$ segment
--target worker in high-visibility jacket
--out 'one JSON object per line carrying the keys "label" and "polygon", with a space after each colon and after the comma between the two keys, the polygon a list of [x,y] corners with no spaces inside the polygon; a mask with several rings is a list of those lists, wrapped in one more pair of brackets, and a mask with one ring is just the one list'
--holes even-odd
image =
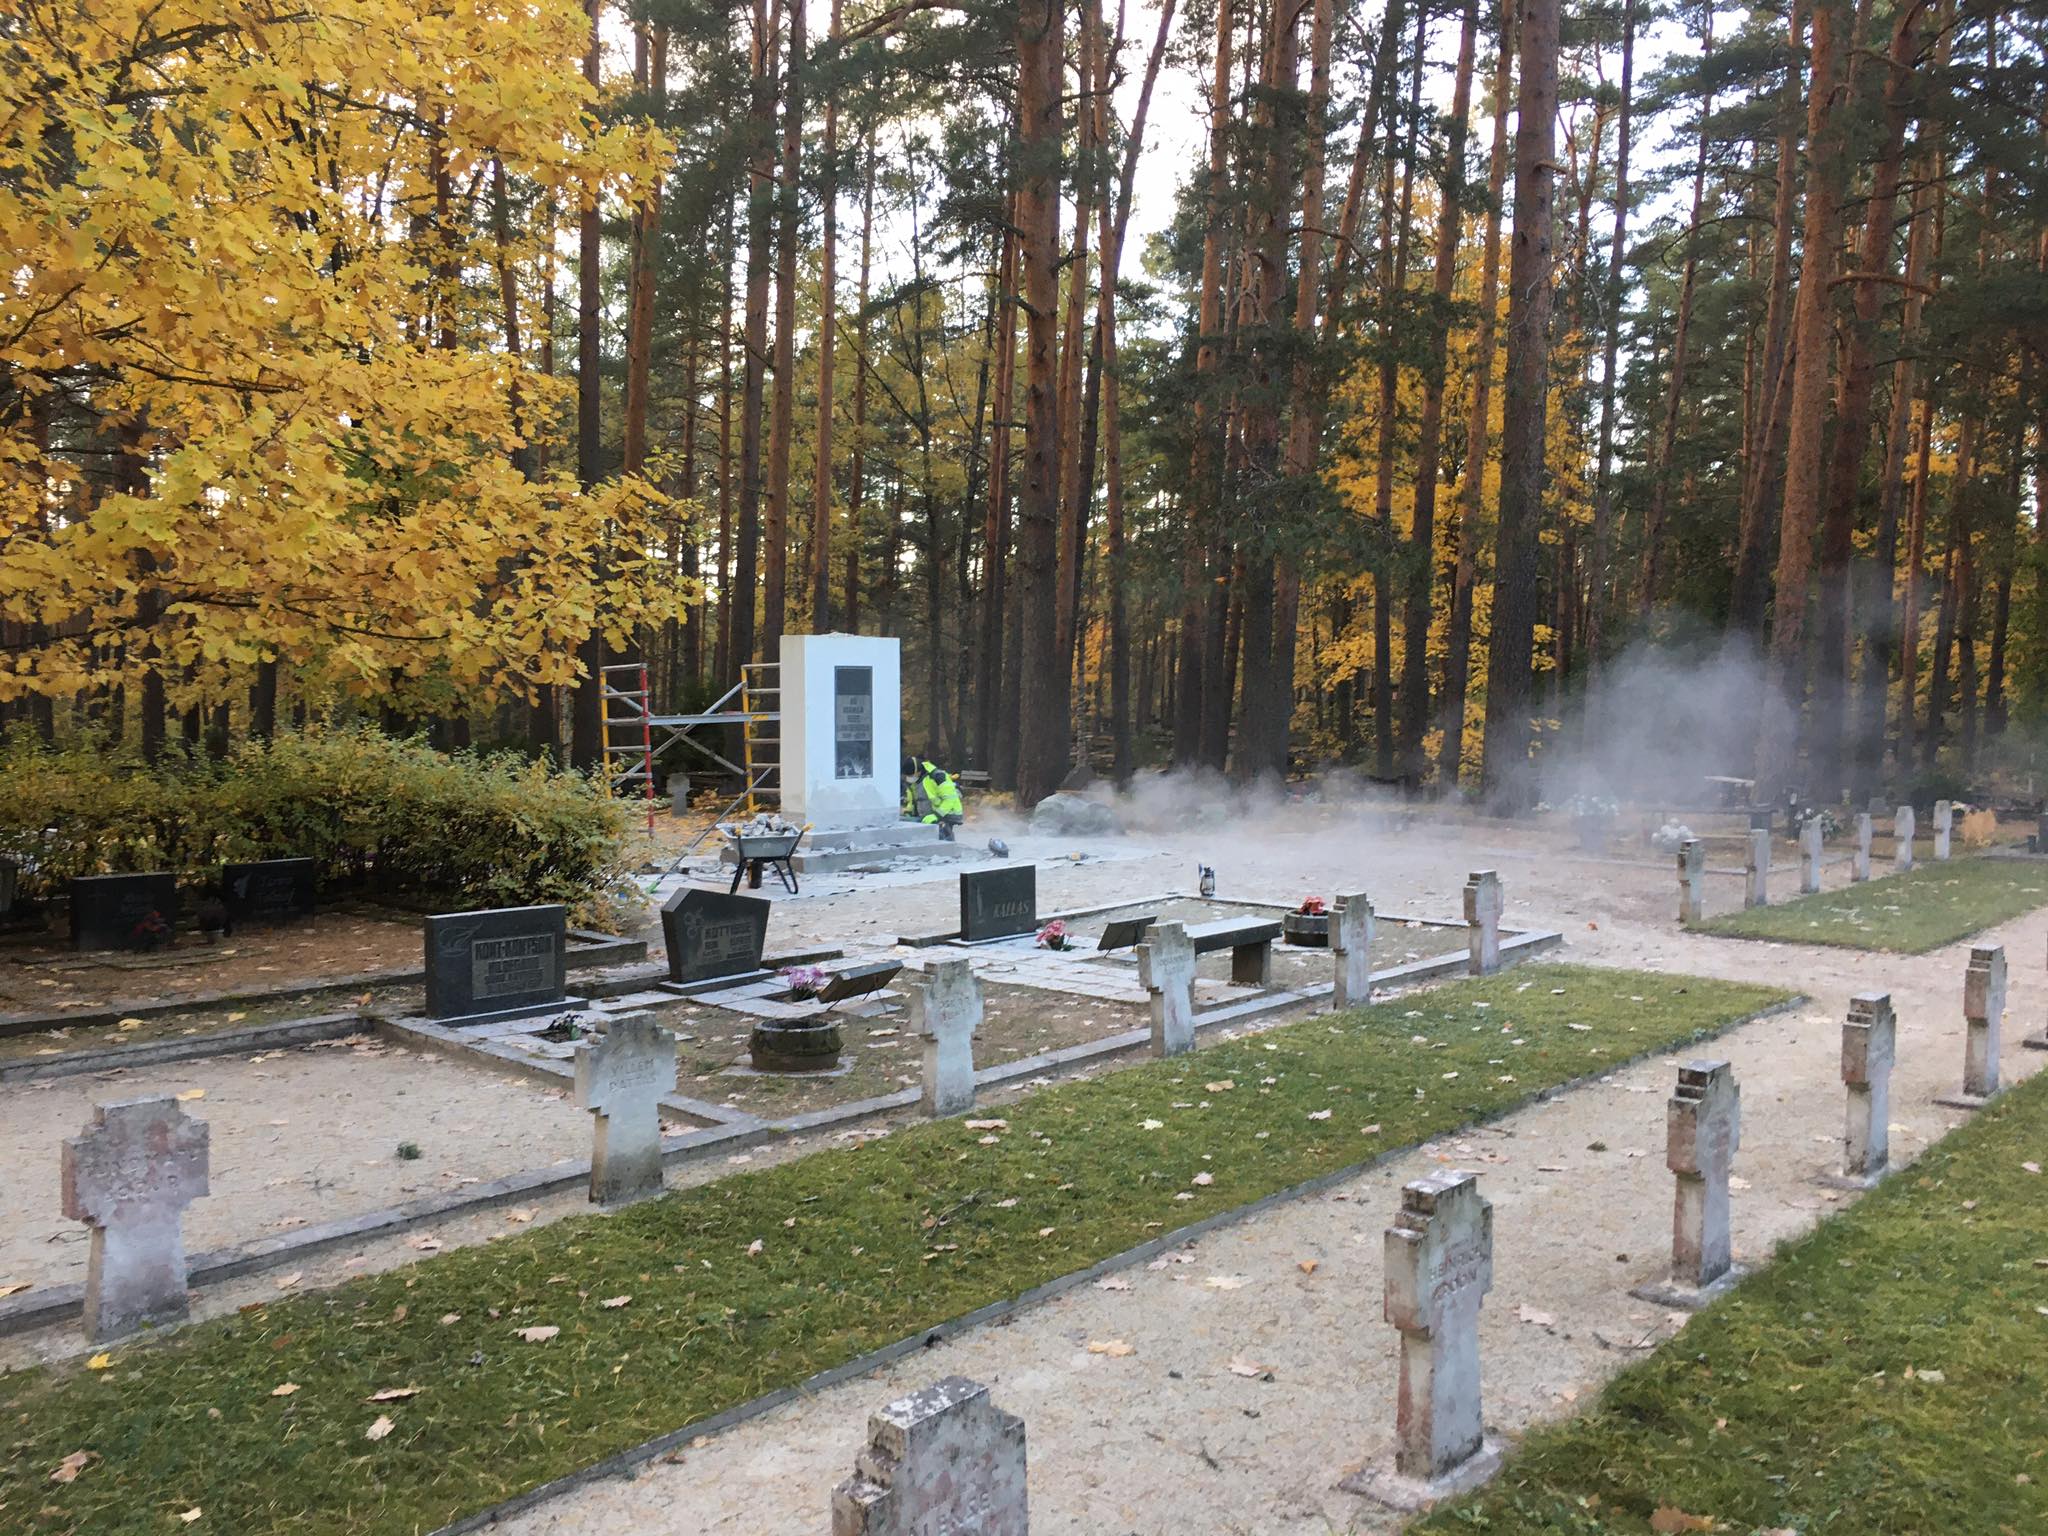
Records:
{"label": "worker in high-visibility jacket", "polygon": [[953,831],[964,819],[964,800],[957,782],[948,772],[927,758],[907,756],[903,759],[903,813],[907,818],[938,826],[942,840],[953,841]]}

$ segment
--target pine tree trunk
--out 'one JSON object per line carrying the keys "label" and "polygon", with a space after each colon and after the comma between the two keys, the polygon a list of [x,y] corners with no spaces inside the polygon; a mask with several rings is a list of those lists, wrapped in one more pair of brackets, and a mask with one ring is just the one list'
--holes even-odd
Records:
{"label": "pine tree trunk", "polygon": [[1014,406],[1014,368],[1017,328],[1015,199],[1008,199],[996,281],[997,312],[995,376],[983,539],[984,573],[979,608],[981,647],[978,670],[978,727],[976,735],[981,765],[991,773],[994,788],[1013,788],[1015,716],[1002,710],[1009,542],[1009,452]]}
{"label": "pine tree trunk", "polygon": [[736,672],[756,659],[755,592],[761,580],[759,564],[763,511],[763,439],[771,261],[770,236],[773,204],[775,74],[773,64],[782,11],[780,1],[755,0],[751,92],[748,126],[752,152],[749,178],[743,360],[744,376],[741,407],[740,502],[737,512],[731,624],[732,663]]}
{"label": "pine tree trunk", "polygon": [[800,235],[800,192],[807,2],[792,0],[787,6],[787,70],[782,91],[783,121],[779,179],[776,247],[774,376],[762,534],[763,545],[761,650],[764,661],[776,662],[786,621],[792,438],[794,406],[797,260]]}
{"label": "pine tree trunk", "polygon": [[[602,479],[601,448],[601,215],[596,184],[584,187],[579,217],[577,429],[577,473],[580,488],[587,494]],[[599,765],[602,757],[602,668],[607,657],[603,635],[594,628],[577,649],[582,671],[574,690],[571,714],[571,765],[587,771]],[[585,79],[595,88],[600,82],[601,0],[585,0],[591,36],[584,62]],[[591,550],[589,559],[601,565],[602,550]]]}
{"label": "pine tree trunk", "polygon": [[[632,210],[629,262],[622,472],[632,475],[643,474],[646,461],[655,282],[656,246],[660,232],[662,184],[658,174],[651,182],[644,201]],[[635,84],[658,122],[663,117],[668,41],[666,26],[649,27],[635,22]]]}
{"label": "pine tree trunk", "polygon": [[1068,674],[1070,700],[1079,621],[1080,562],[1093,486],[1082,481],[1084,421],[1093,415],[1093,402],[1083,402],[1084,361],[1099,389],[1099,361],[1092,356],[1086,325],[1092,206],[1098,187],[1094,173],[1096,113],[1092,109],[1095,60],[1100,47],[1101,0],[1084,0],[1078,7],[1076,138],[1075,215],[1073,242],[1066,270],[1064,337],[1060,351],[1056,410],[1060,428],[1059,471],[1058,582],[1056,590],[1056,653]]}
{"label": "pine tree trunk", "polygon": [[874,124],[870,121],[865,137],[863,180],[861,250],[857,286],[856,321],[856,368],[848,494],[848,531],[842,603],[844,628],[852,634],[860,631],[860,586],[865,482],[866,428],[869,372],[866,353],[866,316],[870,290],[876,161]]}
{"label": "pine tree trunk", "polygon": [[[836,288],[838,111],[837,89],[833,87],[826,95],[821,163],[822,168],[818,346],[819,352],[810,564],[810,627],[813,633],[828,633],[832,629],[831,602],[832,446],[834,407],[834,370],[837,336]],[[836,45],[841,31],[841,0],[832,0],[828,38]]]}
{"label": "pine tree trunk", "polygon": [[1613,606],[1613,464],[1618,372],[1630,193],[1629,172],[1636,9],[1635,0],[1624,0],[1617,147],[1614,192],[1614,226],[1602,295],[1603,365],[1595,479],[1592,558],[1586,619],[1586,657],[1590,695],[1599,708],[1598,684],[1606,656],[1606,623]]}

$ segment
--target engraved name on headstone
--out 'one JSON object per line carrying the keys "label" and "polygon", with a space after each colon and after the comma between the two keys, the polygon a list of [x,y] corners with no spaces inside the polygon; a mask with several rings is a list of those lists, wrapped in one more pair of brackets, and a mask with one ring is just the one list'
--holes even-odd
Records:
{"label": "engraved name on headstone", "polygon": [[1864,882],[1871,879],[1871,863],[1874,822],[1870,813],[1864,812],[1856,815],[1855,832],[1855,847],[1851,877],[1854,882]]}
{"label": "engraved name on headstone", "polygon": [[1504,907],[1503,889],[1498,872],[1490,870],[1471,872],[1463,889],[1464,916],[1468,926],[1468,973],[1475,976],[1491,974],[1500,967],[1499,927]]}
{"label": "engraved name on headstone", "polygon": [[1862,993],[1852,997],[1842,1037],[1841,1074],[1848,1091],[1841,1182],[1857,1185],[1874,1184],[1888,1168],[1888,1126],[1889,1078],[1896,1054],[1896,1019],[1889,993]]}
{"label": "engraved name on headstone", "polygon": [[313,858],[285,858],[223,865],[221,896],[231,922],[238,926],[288,923],[313,917],[315,913],[317,864]]}
{"label": "engraved name on headstone", "polygon": [[972,1109],[975,1097],[973,1042],[984,1018],[983,994],[968,959],[936,960],[910,985],[908,1010],[912,1031],[923,1040],[922,1108],[928,1116],[948,1116]]}
{"label": "engraved name on headstone", "polygon": [[424,920],[427,1014],[437,1020],[474,1014],[544,1008],[564,1000],[565,990],[566,909],[560,904],[433,915]]}
{"label": "engraved name on headstone", "polygon": [[1936,1102],[1951,1107],[1980,1108],[2000,1091],[2000,1039],[2007,992],[2007,961],[2002,946],[1984,945],[1972,947],[1965,978],[1966,1051],[1961,1092],[1937,1096]]}
{"label": "engraved name on headstone", "polygon": [[601,1041],[581,1043],[575,1055],[575,1103],[592,1114],[594,1126],[590,1200],[609,1206],[660,1191],[663,1186],[659,1100],[675,1090],[677,1062],[675,1037],[646,1012],[611,1016]]}
{"label": "engraved name on headstone", "polygon": [[1680,893],[1680,923],[1688,925],[1700,923],[1704,916],[1704,892],[1706,868],[1706,844],[1697,838],[1684,840],[1677,851],[1676,859]]}
{"label": "engraved name on headstone", "polygon": [[1770,833],[1766,830],[1752,829],[1748,835],[1745,872],[1745,909],[1767,906],[1769,897],[1768,886],[1771,857]]}
{"label": "engraved name on headstone", "polygon": [[1821,891],[1821,870],[1823,854],[1823,823],[1820,815],[1816,814],[1809,817],[1802,825],[1800,832],[1801,870],[1801,894],[1815,894]]}
{"label": "engraved name on headstone", "polygon": [[174,1097],[125,1100],[95,1106],[92,1123],[61,1146],[61,1198],[64,1215],[87,1224],[91,1233],[84,1303],[84,1333],[94,1342],[120,1337],[145,1327],[182,1321],[188,1314],[187,1267],[181,1222],[186,1205],[209,1192],[209,1127],[187,1117]]}
{"label": "engraved name on headstone", "polygon": [[857,1455],[854,1475],[835,1489],[832,1498],[832,1536],[1029,1536],[1026,1433],[1023,1419],[995,1408],[984,1385],[958,1377],[950,1377],[889,1404],[870,1418],[868,1445]]}
{"label": "engraved name on headstone", "polygon": [[1900,805],[1894,814],[1894,872],[1902,873],[1911,871],[1914,866],[1913,840],[1916,834],[1916,818],[1912,805]]}
{"label": "engraved name on headstone", "polygon": [[1148,931],[1146,941],[1136,946],[1140,978],[1149,995],[1152,1051],[1159,1056],[1175,1056],[1195,1049],[1193,986],[1196,972],[1196,952],[1181,922],[1156,923]]}
{"label": "engraved name on headstone", "polygon": [[1734,1280],[1739,1272],[1732,1264],[1729,1179],[1740,1140],[1740,1093],[1730,1064],[1724,1061],[1695,1061],[1680,1069],[1677,1090],[1667,1103],[1667,1166],[1675,1176],[1672,1263],[1669,1284],[1638,1288],[1635,1294],[1673,1307],[1697,1307]]}
{"label": "engraved name on headstone", "polygon": [[76,877],[69,881],[70,934],[73,947],[80,950],[121,949],[147,950],[171,941],[178,913],[175,875],[167,872]]}
{"label": "engraved name on headstone", "polygon": [[965,941],[978,941],[1031,933],[1037,928],[1035,865],[1025,864],[1019,866],[964,872],[960,876],[960,937]]}
{"label": "engraved name on headstone", "polygon": [[1335,965],[1334,1006],[1340,1009],[1369,1003],[1371,994],[1370,955],[1375,926],[1373,909],[1366,893],[1338,895],[1330,921],[1330,944]]}
{"label": "engraved name on headstone", "polygon": [[662,907],[661,917],[670,980],[681,983],[749,974],[760,970],[772,903],[764,899],[700,888],[686,888],[671,896]]}
{"label": "engraved name on headstone", "polygon": [[1954,821],[1954,804],[1947,800],[1938,800],[1933,807],[1933,858],[1937,861],[1947,861],[1951,854],[1951,838]]}

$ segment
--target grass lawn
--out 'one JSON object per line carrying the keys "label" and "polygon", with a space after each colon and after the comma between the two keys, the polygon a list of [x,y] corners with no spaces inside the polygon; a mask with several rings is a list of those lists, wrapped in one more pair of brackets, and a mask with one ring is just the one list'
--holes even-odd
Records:
{"label": "grass lawn", "polygon": [[1697,931],[1713,934],[1918,954],[1933,950],[2048,903],[2048,864],[2015,859],[1963,858],[1941,863],[1918,864],[1913,871],[1708,920]]}
{"label": "grass lawn", "polygon": [[1440,1510],[1414,1532],[1634,1536],[1651,1531],[1792,1532],[1804,1536],[2016,1536],[2048,1530],[2048,1189],[2037,1170],[2048,1158],[2048,1074],[2015,1089],[1876,1191],[1799,1241],[1653,1355],[1621,1373],[1582,1417],[1532,1433],[1489,1489]]}
{"label": "grass lawn", "polygon": [[[610,1216],[590,1215],[194,1327],[154,1348],[120,1347],[103,1369],[35,1372],[0,1383],[7,1456],[0,1466],[0,1531],[164,1533],[197,1507],[193,1529],[236,1532],[420,1532],[934,1324],[1071,1272],[1189,1222],[1510,1108],[1546,1087],[1689,1041],[1783,1000],[1776,990],[1687,977],[1534,965],[1341,1016],[1321,1016],[1197,1052],[1051,1088],[973,1121],[925,1122],[882,1139],[675,1193]],[[78,1452],[91,1457],[68,1484],[50,1475]]]}

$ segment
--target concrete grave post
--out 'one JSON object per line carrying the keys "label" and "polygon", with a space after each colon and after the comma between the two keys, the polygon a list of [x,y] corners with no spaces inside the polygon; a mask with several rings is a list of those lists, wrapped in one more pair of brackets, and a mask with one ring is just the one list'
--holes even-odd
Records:
{"label": "concrete grave post", "polygon": [[1768,906],[1768,880],[1771,856],[1769,831],[1765,829],[1752,829],[1748,835],[1744,905],[1746,909]]}
{"label": "concrete grave post", "polygon": [[1338,896],[1330,924],[1330,943],[1335,966],[1334,1006],[1341,1009],[1370,1002],[1370,950],[1374,933],[1374,913],[1368,897],[1363,893]]}
{"label": "concrete grave post", "polygon": [[1468,973],[1475,976],[1491,974],[1500,968],[1499,927],[1504,908],[1504,897],[1500,877],[1495,870],[1471,872],[1463,889],[1464,911],[1469,933]]}
{"label": "concrete grave post", "polygon": [[1729,1062],[1697,1060],[1680,1069],[1678,1086],[1667,1106],[1667,1166],[1676,1177],[1673,1224],[1673,1257],[1669,1282],[1638,1287],[1632,1294],[1664,1305],[1687,1309],[1700,1306],[1734,1282],[1741,1272],[1732,1263],[1729,1182],[1740,1139],[1740,1092]]}
{"label": "concrete grave post", "polygon": [[1865,882],[1871,878],[1871,860],[1874,825],[1872,816],[1867,812],[1856,815],[1856,841],[1851,876],[1853,882]]}
{"label": "concrete grave post", "polygon": [[1686,925],[1697,924],[1704,919],[1704,889],[1706,869],[1706,845],[1697,838],[1684,840],[1677,851],[1677,866],[1680,889],[1680,923]]}
{"label": "concrete grave post", "polygon": [[631,1013],[610,1018],[602,1042],[580,1044],[575,1057],[575,1102],[592,1114],[595,1123],[590,1199],[607,1206],[661,1191],[663,1185],[659,1100],[675,1090],[677,1063],[674,1036],[647,1013]]}
{"label": "concrete grave post", "polygon": [[857,1455],[855,1473],[832,1493],[832,1536],[1028,1536],[1028,1477],[1024,1420],[995,1408],[985,1385],[955,1376],[892,1402],[869,1418],[869,1444]]}
{"label": "concrete grave post", "polygon": [[973,1108],[975,1097],[973,1044],[984,1017],[983,994],[968,959],[937,960],[910,986],[908,1010],[912,1030],[923,1040],[922,1110],[932,1117],[950,1116]]}
{"label": "concrete grave post", "polygon": [[1416,1510],[1487,1479],[1500,1464],[1500,1448],[1484,1436],[1478,1327],[1481,1305],[1492,1284],[1493,1208],[1479,1193],[1476,1174],[1446,1170],[1405,1185],[1395,1221],[1385,1230],[1384,1317],[1402,1336],[1396,1416],[1396,1446],[1392,1470],[1368,1469],[1341,1485],[1401,1509]]}
{"label": "concrete grave post", "polygon": [[1951,1107],[1980,1108],[1999,1092],[2000,1083],[2000,1036],[2007,991],[2007,963],[2002,946],[1982,945],[1972,947],[1965,980],[1966,1051],[1963,1083],[1960,1093],[1937,1096],[1936,1102]]}
{"label": "concrete grave post", "polygon": [[1897,808],[1894,818],[1894,837],[1895,841],[1894,870],[1898,873],[1910,872],[1914,866],[1913,842],[1916,832],[1916,819],[1914,809],[1909,805],[1902,805]]}
{"label": "concrete grave post", "polygon": [[1147,932],[1147,941],[1136,946],[1141,982],[1149,993],[1151,1016],[1151,1043],[1154,1055],[1173,1056],[1195,1049],[1193,986],[1196,972],[1196,953],[1182,923],[1155,923]]}
{"label": "concrete grave post", "polygon": [[1954,820],[1954,808],[1952,802],[1945,800],[1938,800],[1933,808],[1933,858],[1937,861],[1947,861],[1951,855],[1951,838]]}
{"label": "concrete grave post", "polygon": [[1821,869],[1823,854],[1823,821],[1818,813],[1807,818],[1800,829],[1801,873],[1801,894],[1817,894],[1821,889]]}
{"label": "concrete grave post", "polygon": [[1866,1187],[1876,1183],[1888,1169],[1889,1078],[1896,1054],[1896,1019],[1889,993],[1866,993],[1853,996],[1843,1030],[1841,1075],[1848,1090],[1842,1173],[1824,1182],[1852,1187]]}
{"label": "concrete grave post", "polygon": [[[2024,1048],[2033,1050],[2048,1051],[2048,1024],[2023,1037],[2021,1043]],[[2048,854],[2048,843],[2044,843],[2040,851]],[[2044,812],[2044,818],[2048,818],[2048,812]]]}
{"label": "concrete grave post", "polygon": [[84,1302],[86,1338],[99,1343],[151,1327],[183,1321],[188,1316],[187,1264],[181,1224],[185,1206],[209,1193],[209,1127],[187,1117],[174,1097],[120,1101],[95,1105],[91,1124],[61,1144],[61,1200],[64,1215],[89,1225],[91,1234]]}

